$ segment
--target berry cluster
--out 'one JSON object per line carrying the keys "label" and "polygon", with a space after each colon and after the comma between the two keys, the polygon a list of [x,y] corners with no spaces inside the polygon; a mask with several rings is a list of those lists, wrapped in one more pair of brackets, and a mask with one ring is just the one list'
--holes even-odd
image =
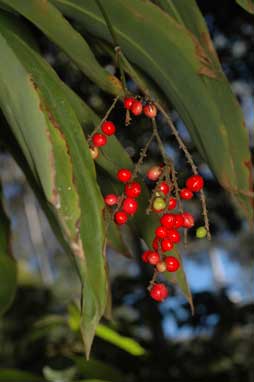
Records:
{"label": "berry cluster", "polygon": [[[181,229],[187,230],[194,226],[194,218],[191,213],[183,210],[182,202],[193,199],[195,193],[199,192],[205,219],[205,226],[197,228],[196,233],[196,238],[205,238],[209,233],[209,229],[205,201],[203,193],[204,181],[202,176],[198,175],[196,168],[189,153],[183,143],[181,142],[180,146],[184,151],[188,160],[192,167],[194,174],[187,179],[183,188],[179,189],[173,162],[168,157],[163,146],[157,127],[155,119],[157,115],[157,110],[156,105],[149,100],[138,97],[126,97],[124,100],[124,107],[126,110],[126,124],[129,120],[130,112],[136,117],[142,114],[151,119],[153,130],[153,134],[145,147],[142,151],[139,159],[133,171],[126,168],[121,168],[117,171],[116,178],[124,185],[124,189],[121,195],[109,194],[104,197],[105,204],[112,209],[111,212],[114,222],[120,226],[125,224],[131,216],[134,216],[138,209],[138,203],[137,199],[141,193],[141,185],[135,180],[144,159],[149,146],[153,139],[156,139],[163,159],[163,163],[159,165],[153,166],[147,171],[147,178],[155,184],[147,211],[147,215],[151,212],[158,214],[160,219],[160,225],[155,228],[155,235],[152,241],[152,249],[146,250],[142,255],[142,260],[154,267],[154,274],[152,279],[148,288],[150,295],[155,301],[163,301],[168,295],[168,290],[165,284],[156,281],[157,276],[163,272],[177,272],[181,266],[180,260],[173,250],[175,245],[181,242],[182,236]],[[99,156],[99,148],[107,144],[108,137],[115,134],[116,128],[113,122],[107,120],[111,108],[103,120],[102,124],[96,128],[90,139],[91,140],[90,151],[94,160]],[[177,135],[178,143],[181,139]]]}
{"label": "berry cluster", "polygon": [[107,137],[114,135],[116,131],[116,128],[114,123],[110,121],[105,120],[100,127],[101,132],[97,132],[92,135],[91,139],[93,144],[90,148],[90,152],[93,159],[97,158],[99,154],[99,147],[104,147],[107,143],[108,139]]}
{"label": "berry cluster", "polygon": [[125,224],[128,220],[128,216],[132,216],[136,213],[138,208],[138,204],[137,199],[141,192],[141,187],[140,183],[132,181],[133,177],[132,172],[128,169],[121,168],[117,173],[117,179],[121,182],[125,184],[124,192],[122,196],[120,197],[114,194],[109,194],[105,196],[104,201],[108,206],[112,206],[117,205],[117,208],[114,214],[114,220],[116,224],[121,225]]}
{"label": "berry cluster", "polygon": [[[155,266],[157,272],[161,273],[166,271],[171,272],[176,272],[180,267],[180,261],[174,256],[166,254],[173,250],[175,244],[178,244],[181,240],[180,228],[188,229],[194,227],[194,217],[189,212],[173,213],[168,211],[174,210],[177,206],[177,199],[171,196],[171,192],[174,186],[173,184],[162,181],[160,179],[163,174],[163,165],[160,166],[154,166],[148,170],[147,175],[148,179],[152,181],[158,181],[156,188],[155,198],[153,199],[152,208],[153,212],[161,214],[160,220],[160,224],[155,230],[155,236],[152,243],[153,250],[148,250],[143,253],[142,258],[143,261],[152,265]],[[184,200],[188,200],[192,198],[194,192],[198,192],[204,187],[204,179],[199,175],[193,175],[187,179],[185,186],[180,192],[180,198]],[[150,296],[157,301],[162,301],[169,295],[166,286],[161,283],[153,283],[150,289]],[[203,234],[204,227],[199,227],[199,236]]]}
{"label": "berry cluster", "polygon": [[157,114],[157,109],[155,105],[153,103],[149,102],[148,102],[143,105],[142,101],[138,99],[131,97],[129,97],[124,99],[124,106],[126,110],[130,110],[133,115],[138,116],[142,114],[142,112],[149,118],[155,118]]}

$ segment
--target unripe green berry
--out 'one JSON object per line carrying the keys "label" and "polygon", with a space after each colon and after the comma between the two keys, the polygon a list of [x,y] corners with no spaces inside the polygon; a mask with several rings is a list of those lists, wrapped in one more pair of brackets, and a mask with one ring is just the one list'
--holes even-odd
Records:
{"label": "unripe green berry", "polygon": [[160,197],[156,197],[153,202],[153,209],[158,212],[164,210],[166,207],[166,203],[164,199]]}
{"label": "unripe green berry", "polygon": [[207,235],[207,231],[205,227],[201,226],[202,227],[197,228],[196,233],[196,237],[200,239],[205,238]]}

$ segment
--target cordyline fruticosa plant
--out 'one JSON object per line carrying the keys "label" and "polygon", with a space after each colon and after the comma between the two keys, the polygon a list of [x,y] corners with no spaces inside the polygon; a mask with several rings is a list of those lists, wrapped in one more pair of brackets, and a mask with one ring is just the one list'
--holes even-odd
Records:
{"label": "cordyline fruticosa plant", "polygon": [[[210,236],[203,182],[193,161],[170,118],[167,105],[173,105],[187,128],[196,147],[220,183],[233,197],[248,221],[253,221],[253,200],[249,143],[241,109],[223,73],[204,20],[194,0],[4,0],[0,0],[0,75],[1,139],[23,170],[62,245],[74,258],[82,286],[81,311],[81,328],[85,349],[88,357],[97,324],[108,308],[109,293],[105,254],[107,241],[121,252],[123,247],[119,226],[125,222],[145,244],[150,251],[143,254],[143,259],[155,267],[154,275],[148,288],[153,298],[161,300],[168,294],[161,280],[165,276],[169,281],[176,282],[191,304],[191,297],[177,248],[179,237],[178,228],[193,226],[192,216],[183,210],[182,201],[191,198],[198,191],[205,225],[196,232],[199,237]],[[112,106],[104,118],[98,116],[64,83],[42,56],[28,24],[34,25],[62,50],[97,87],[112,95]],[[110,112],[118,101],[129,124],[133,115],[144,113],[151,128],[151,137],[141,152],[139,162],[134,164],[114,135],[115,126],[110,119]],[[1,206],[0,219],[0,314],[8,308],[15,292],[16,268],[10,254],[8,221]],[[171,130],[195,176],[188,179],[184,190],[179,189],[174,163],[167,155],[160,133],[160,124],[157,120],[157,114]],[[103,47],[104,53],[115,57],[121,76],[117,78],[106,71],[96,60],[93,49],[68,20],[75,21]],[[163,162],[149,170],[148,178],[155,181],[151,195],[139,173],[151,141],[158,145]],[[132,95],[126,87],[125,73],[132,78],[140,91]],[[253,13],[253,1],[237,0],[243,7]],[[103,174],[103,182],[98,184],[96,170]],[[158,274],[164,272],[157,282]]]}

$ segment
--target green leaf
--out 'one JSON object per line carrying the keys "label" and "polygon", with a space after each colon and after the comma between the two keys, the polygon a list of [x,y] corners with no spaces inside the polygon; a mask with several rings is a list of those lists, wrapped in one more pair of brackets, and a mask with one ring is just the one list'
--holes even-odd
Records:
{"label": "green leaf", "polygon": [[[107,177],[111,179],[119,191],[122,192],[121,187],[117,181],[116,183],[116,174],[119,167],[133,168],[133,164],[128,155],[121,145],[114,136],[108,140],[106,147],[101,150],[101,154],[96,162],[102,168],[108,173]],[[142,185],[143,192],[139,199],[140,208],[136,216],[134,217],[132,226],[140,236],[144,239],[148,246],[150,246],[154,235],[154,231],[158,223],[158,216],[151,216],[144,221],[144,216],[149,198],[149,193],[141,178],[139,180]],[[62,85],[62,90],[70,103],[78,118],[80,123],[88,134],[99,123],[99,119],[93,111],[70,89],[58,79],[58,86]],[[54,80],[56,76],[52,69],[30,48],[16,35],[12,34],[10,42],[14,45],[16,54],[18,54],[27,66],[29,63],[29,69],[35,70],[35,62],[44,67]],[[183,281],[179,285],[184,294],[188,288],[183,269],[180,270],[183,274],[182,279]],[[42,80],[43,78],[42,73],[40,71],[39,75]],[[186,294],[187,300],[191,297]],[[57,230],[56,224],[54,229]],[[114,153],[114,157],[112,156],[112,152]],[[47,215],[50,211],[46,211]],[[114,233],[116,233],[116,227]]]}
{"label": "green leaf", "polygon": [[[133,169],[133,164],[130,158],[119,142],[115,137],[111,137],[106,146],[101,149],[101,153],[96,162],[101,168],[99,175],[98,180],[103,191],[107,190],[107,193],[110,189],[119,194],[122,192],[122,187],[116,179],[116,174],[119,167],[128,168]],[[141,178],[138,179],[142,187],[142,193],[139,199],[139,208],[137,213],[133,219],[131,226],[140,237],[144,239],[148,247],[151,247],[155,229],[159,225],[159,220],[157,216],[151,215],[146,219],[144,219],[149,198],[149,193],[146,186]],[[98,117],[74,92],[65,85],[64,86],[65,93],[75,112],[80,122],[86,131],[90,133],[94,127],[98,125],[99,121]],[[177,282],[182,292],[192,307],[192,298],[183,266],[181,268],[177,273]],[[177,251],[174,255],[178,256]],[[114,153],[114,157],[112,156],[112,152]]]}
{"label": "green leaf", "polygon": [[100,66],[85,40],[71,25],[53,5],[48,1],[35,0],[33,1],[7,0],[1,0],[1,2],[7,5],[24,16],[39,28],[43,33],[63,50],[79,67],[87,76],[90,79],[96,83],[99,83],[101,88],[104,90],[114,94],[118,94],[122,92],[121,85],[117,78],[109,74],[105,69]]}
{"label": "green leaf", "polygon": [[10,243],[10,223],[8,218],[5,213],[2,203],[1,199],[2,195],[1,188],[0,190],[0,286],[0,316],[3,315],[10,306],[15,296],[17,279],[17,274],[16,263],[12,257]]}
{"label": "green leaf", "polygon": [[76,369],[75,367],[71,367],[66,369],[58,370],[52,369],[51,367],[47,366],[46,365],[43,369],[43,373],[47,381],[52,382],[57,382],[61,381],[62,382],[71,382],[75,376],[76,374]]}
{"label": "green leaf", "polygon": [[109,381],[114,382],[124,381],[124,377],[122,373],[116,368],[104,362],[93,359],[89,360],[90,361],[85,361],[83,357],[74,356],[76,357],[72,357],[72,359],[75,364],[77,369],[81,375],[87,377],[85,378],[94,379],[104,379]]}
{"label": "green leaf", "polygon": [[[173,0],[171,4],[174,4],[180,15],[186,28],[193,33],[211,61],[214,66],[214,70],[220,71],[220,81],[215,81],[208,77],[204,76],[204,81],[207,87],[207,90],[214,101],[219,111],[224,128],[224,134],[229,150],[229,158],[235,179],[235,188],[230,185],[230,181],[221,172],[218,176],[224,188],[231,192],[237,200],[245,215],[251,223],[253,219],[253,205],[251,199],[247,197],[248,191],[252,189],[252,182],[250,178],[251,166],[248,133],[245,127],[242,111],[228,83],[226,78],[222,72],[219,60],[211,39],[206,23],[197,5],[195,0]],[[215,144],[214,149],[218,163],[220,160],[220,154]]]}
{"label": "green leaf", "polygon": [[112,329],[104,325],[100,324],[97,328],[96,331],[96,335],[102,339],[113,344],[118,347],[127,352],[135,356],[140,356],[145,354],[146,352],[144,348],[131,338],[123,336],[118,333]]}
{"label": "green leaf", "polygon": [[31,373],[14,369],[0,369],[0,382],[45,382],[45,380],[43,377],[37,376]]}
{"label": "green leaf", "polygon": [[[80,125],[72,108],[63,93],[61,82],[49,65],[16,34],[2,15],[0,25],[0,45],[4,58],[0,64],[0,105],[22,149],[38,183],[42,185],[45,196],[58,220],[58,224],[73,253],[80,275],[83,287],[81,328],[85,345],[86,354],[89,354],[96,326],[104,312],[107,300],[107,279],[104,254],[105,244],[105,236],[102,209],[104,205],[96,180],[94,165],[89,149]],[[5,102],[8,95],[8,103]]]}
{"label": "green leaf", "polygon": [[[207,34],[204,36],[205,42],[201,44],[198,37],[178,21],[183,18],[177,7],[178,1],[174,1],[174,10],[171,15],[163,11],[151,2],[138,0],[120,1],[109,0],[103,4],[113,26],[120,45],[127,58],[154,79],[166,96],[169,102],[172,102],[189,131],[198,149],[220,182],[237,200],[248,219],[252,222],[253,216],[253,205],[248,195],[251,189],[250,180],[251,166],[247,132],[244,126],[243,115],[226,79],[212,52],[208,52],[204,47],[209,45]],[[63,13],[81,23],[84,28],[97,37],[111,42],[111,38],[103,17],[93,0],[88,0],[84,2],[80,0],[51,0]],[[191,7],[194,2],[184,2]],[[175,19],[177,11],[178,23]]]}
{"label": "green leaf", "polygon": [[252,14],[254,14],[254,1],[252,0],[236,0],[237,3],[248,12]]}

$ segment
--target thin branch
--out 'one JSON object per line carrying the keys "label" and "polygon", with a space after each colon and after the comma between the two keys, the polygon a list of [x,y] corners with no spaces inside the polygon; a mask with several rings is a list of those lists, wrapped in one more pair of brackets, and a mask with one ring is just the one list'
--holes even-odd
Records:
{"label": "thin branch", "polygon": [[114,108],[116,104],[120,97],[121,96],[116,96],[118,97],[115,97],[113,102],[109,109],[107,111],[103,118],[100,122],[99,124],[88,137],[87,141],[88,143],[88,145],[90,145],[92,140],[92,136],[97,132],[99,131],[102,125],[108,118],[110,114]]}

